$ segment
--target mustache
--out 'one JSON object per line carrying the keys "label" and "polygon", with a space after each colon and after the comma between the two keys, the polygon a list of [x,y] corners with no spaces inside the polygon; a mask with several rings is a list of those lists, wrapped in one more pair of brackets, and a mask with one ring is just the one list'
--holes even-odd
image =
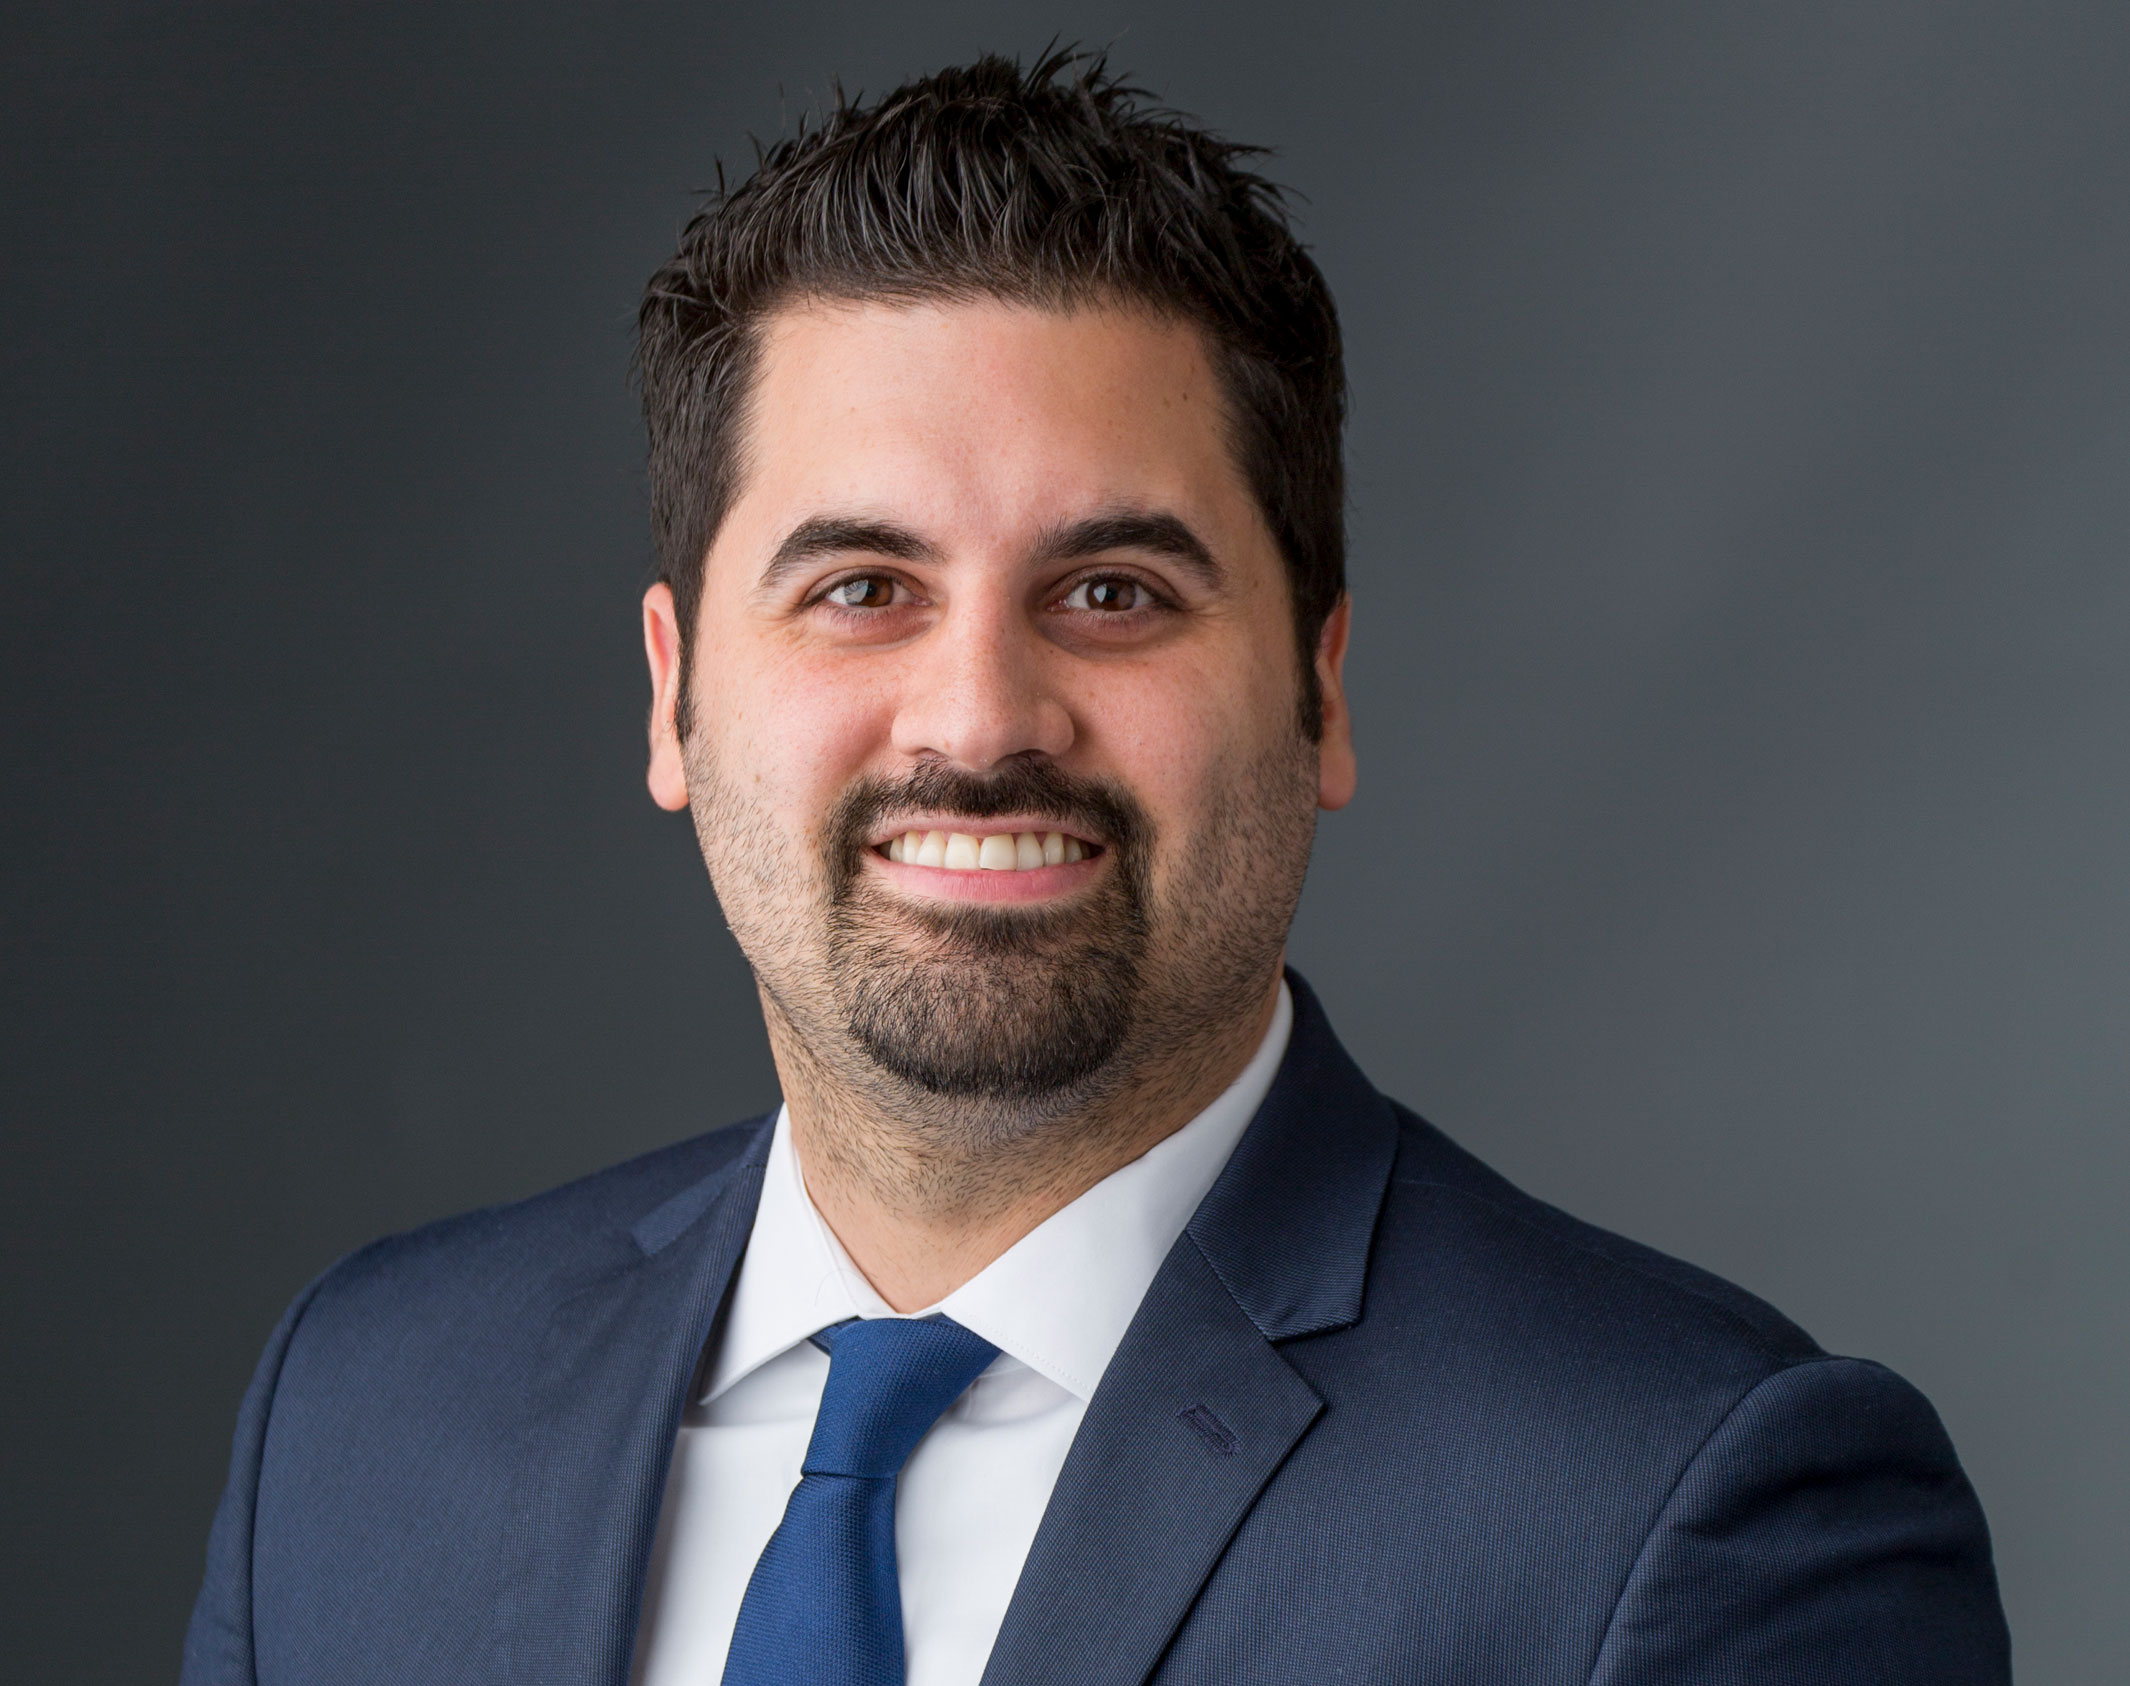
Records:
{"label": "mustache", "polygon": [[1055,822],[1055,828],[1092,836],[1122,854],[1135,854],[1149,836],[1151,825],[1141,805],[1123,787],[1067,773],[1046,759],[1015,757],[991,772],[978,774],[943,762],[927,762],[900,779],[866,778],[851,786],[832,811],[824,831],[832,870],[840,880],[856,870],[858,853],[887,816],[914,811],[981,821],[1005,814],[1038,816]]}

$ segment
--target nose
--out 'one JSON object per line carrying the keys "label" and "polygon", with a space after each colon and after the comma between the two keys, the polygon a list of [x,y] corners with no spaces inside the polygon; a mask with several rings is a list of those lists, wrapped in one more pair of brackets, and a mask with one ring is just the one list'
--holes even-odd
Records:
{"label": "nose", "polygon": [[1074,741],[1074,721],[1055,685],[1054,649],[1028,621],[1026,610],[1004,593],[963,596],[916,644],[898,705],[892,741],[897,752],[912,759],[937,756],[972,771],[984,772],[1021,753],[1061,757]]}

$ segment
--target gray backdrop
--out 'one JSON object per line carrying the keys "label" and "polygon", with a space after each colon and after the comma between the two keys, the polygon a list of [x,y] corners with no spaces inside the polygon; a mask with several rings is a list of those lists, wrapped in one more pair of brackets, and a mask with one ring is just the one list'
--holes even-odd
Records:
{"label": "gray backdrop", "polygon": [[2022,1671],[2030,1686],[2130,1679],[2130,1331],[2125,716],[2130,700],[2130,5],[2100,4],[1099,4],[412,6],[12,6],[0,36],[5,451],[0,453],[7,1255],[8,1673],[28,1681],[168,1678],[241,1385],[278,1308],[329,1259],[378,1232],[527,1191],[768,1104],[773,1081],[746,979],[680,822],[642,795],[636,598],[647,558],[638,433],[625,376],[633,299],[713,168],[823,95],[832,72],[867,90],[985,47],[1034,52],[1055,32],[1102,42],[1167,98],[1279,153],[1351,336],[1359,802],[1327,824],[1293,951],[1375,1078],[1545,1198],[1741,1280],[1841,1349],[1894,1363],[1938,1402],[1991,1513]]}

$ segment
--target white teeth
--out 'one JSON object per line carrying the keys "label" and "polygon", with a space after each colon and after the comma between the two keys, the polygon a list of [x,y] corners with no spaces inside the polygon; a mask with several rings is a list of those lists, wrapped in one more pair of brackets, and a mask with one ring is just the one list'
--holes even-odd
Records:
{"label": "white teeth", "polygon": [[1078,838],[1059,832],[990,833],[981,837],[971,834],[912,830],[889,839],[881,851],[892,861],[950,870],[1022,871],[1083,860],[1090,850]]}

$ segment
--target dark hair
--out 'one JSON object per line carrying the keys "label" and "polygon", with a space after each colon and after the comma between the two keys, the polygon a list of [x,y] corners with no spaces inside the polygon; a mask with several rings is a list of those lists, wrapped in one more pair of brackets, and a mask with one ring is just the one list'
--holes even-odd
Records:
{"label": "dark hair", "polygon": [[1110,299],[1139,304],[1196,324],[1207,336],[1231,410],[1234,452],[1288,567],[1303,671],[1302,727],[1313,738],[1322,731],[1313,655],[1320,631],[1345,590],[1342,445],[1345,391],[1337,313],[1322,275],[1290,230],[1279,188],[1237,164],[1258,151],[1222,140],[1110,75],[1102,57],[1055,49],[1028,68],[994,55],[914,81],[867,105],[838,98],[831,114],[760,155],[753,175],[729,190],[723,183],[684,229],[676,255],[650,279],[640,313],[638,363],[648,429],[651,506],[659,575],[674,591],[683,642],[683,694],[705,558],[737,488],[747,396],[764,318],[800,298],[919,300],[996,298],[1062,308]]}

